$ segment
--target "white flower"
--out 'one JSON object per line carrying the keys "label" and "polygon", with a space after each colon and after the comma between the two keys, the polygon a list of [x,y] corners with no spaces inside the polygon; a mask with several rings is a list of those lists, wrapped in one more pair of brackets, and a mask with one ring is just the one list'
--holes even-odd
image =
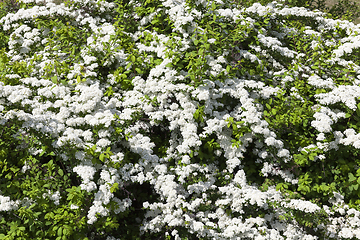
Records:
{"label": "white flower", "polygon": [[204,224],[200,222],[195,221],[193,224],[193,229],[196,231],[202,231],[204,228]]}
{"label": "white flower", "polygon": [[315,204],[312,203],[308,201],[299,200],[295,199],[291,199],[290,203],[288,205],[289,207],[303,211],[307,212],[308,213],[313,213],[320,210],[321,208]]}
{"label": "white flower", "polygon": [[55,193],[50,196],[50,199],[54,201],[55,205],[59,205],[59,201],[61,198],[60,193],[61,192],[57,191]]}
{"label": "white flower", "polygon": [[346,239],[350,239],[354,237],[354,234],[352,229],[348,228],[342,228],[340,232],[339,233],[339,237],[346,238]]}
{"label": "white flower", "polygon": [[325,140],[326,138],[324,133],[319,133],[316,139],[316,140],[321,141]]}
{"label": "white flower", "polygon": [[217,41],[215,40],[217,39],[210,38],[212,39],[208,39],[208,42],[212,44]]}
{"label": "white flower", "polygon": [[276,139],[273,137],[269,137],[265,139],[265,143],[269,146],[271,146],[275,145]]}
{"label": "white flower", "polygon": [[78,166],[73,168],[73,171],[77,173],[83,180],[85,183],[88,182],[93,179],[94,173],[95,175],[96,169],[94,167],[90,166],[82,165],[78,165]]}
{"label": "white flower", "polygon": [[111,141],[107,140],[109,139],[103,138],[101,139],[95,144],[99,147],[106,147],[110,145],[111,143]]}
{"label": "white flower", "polygon": [[97,187],[95,183],[91,181],[85,182],[84,180],[84,183],[80,184],[81,191],[82,190],[87,190],[85,191],[90,192],[97,189]]}
{"label": "white flower", "polygon": [[10,197],[0,195],[0,212],[3,211],[7,211],[16,210],[18,207],[20,202],[19,201],[19,200],[14,201],[10,200]]}
{"label": "white flower", "polygon": [[226,163],[228,167],[229,172],[232,173],[234,168],[236,168],[239,164],[240,166],[241,160],[240,162],[239,158],[233,158],[228,160],[227,159]]}
{"label": "white flower", "polygon": [[70,209],[78,209],[79,207],[79,206],[72,204],[71,203]]}
{"label": "white flower", "polygon": [[279,157],[288,157],[290,153],[287,149],[283,149],[281,150],[277,153],[278,158]]}
{"label": "white flower", "polygon": [[29,169],[30,169],[32,168],[28,165],[27,164],[27,160],[24,165],[25,166],[23,166],[21,171],[24,173]]}

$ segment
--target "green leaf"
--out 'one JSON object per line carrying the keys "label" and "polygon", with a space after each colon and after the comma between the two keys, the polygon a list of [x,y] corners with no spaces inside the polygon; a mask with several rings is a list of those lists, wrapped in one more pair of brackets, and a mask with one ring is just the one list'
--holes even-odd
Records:
{"label": "green leaf", "polygon": [[50,221],[46,221],[45,224],[47,226],[52,225],[54,223]]}
{"label": "green leaf", "polygon": [[119,183],[114,183],[110,189],[111,194],[112,193],[119,189],[118,184]]}
{"label": "green leaf", "polygon": [[321,190],[326,191],[328,191],[330,189],[327,185],[323,184],[320,186]]}
{"label": "green leaf", "polygon": [[352,182],[358,179],[355,177],[353,177],[355,176],[351,173],[348,174],[349,180],[351,182]]}
{"label": "green leaf", "polygon": [[134,62],[136,61],[136,57],[133,55],[131,55],[130,59],[133,63]]}
{"label": "green leaf", "polygon": [[54,77],[51,77],[52,82],[55,84],[59,83],[58,82],[58,80],[57,76],[52,76]]}
{"label": "green leaf", "polygon": [[61,227],[59,227],[57,231],[57,235],[60,236],[64,235],[63,234],[63,228]]}

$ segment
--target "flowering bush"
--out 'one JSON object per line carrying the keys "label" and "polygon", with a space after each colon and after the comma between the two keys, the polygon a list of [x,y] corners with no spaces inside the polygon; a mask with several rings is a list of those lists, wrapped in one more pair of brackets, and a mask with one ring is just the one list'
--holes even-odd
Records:
{"label": "flowering bush", "polygon": [[5,42],[0,54],[0,239],[297,239],[344,239],[359,238],[360,154],[360,108],[359,27],[348,21],[329,19],[324,13],[297,7],[290,8],[274,2],[265,6],[258,3],[241,8],[230,1],[174,1],[170,0],[122,1],[87,1],[73,0],[64,2],[21,0],[18,11],[10,12],[0,19],[0,31]]}

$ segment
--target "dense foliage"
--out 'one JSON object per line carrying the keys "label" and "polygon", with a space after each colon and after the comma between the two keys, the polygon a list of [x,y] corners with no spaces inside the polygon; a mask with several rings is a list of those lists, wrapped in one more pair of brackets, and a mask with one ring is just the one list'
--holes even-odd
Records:
{"label": "dense foliage", "polygon": [[62,2],[24,0],[1,7],[3,16],[0,20],[0,168],[0,239],[299,239],[359,239],[360,167],[360,108],[359,27],[348,21],[332,19],[322,12],[275,3],[245,5],[230,1],[152,1],[86,1],[74,0]]}

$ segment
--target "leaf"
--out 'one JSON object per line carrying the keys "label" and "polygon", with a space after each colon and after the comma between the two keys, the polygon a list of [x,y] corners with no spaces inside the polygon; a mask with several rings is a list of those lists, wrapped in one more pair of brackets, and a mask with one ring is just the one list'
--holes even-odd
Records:
{"label": "leaf", "polygon": [[329,187],[324,184],[323,184],[320,186],[321,190],[326,191],[330,190],[329,189]]}
{"label": "leaf", "polygon": [[119,183],[114,183],[110,189],[111,194],[112,193],[119,189],[118,184]]}
{"label": "leaf", "polygon": [[358,179],[355,177],[353,177],[355,176],[351,173],[348,174],[349,180],[351,182],[352,182]]}
{"label": "leaf", "polygon": [[311,68],[314,69],[318,69],[319,67],[315,65],[312,65]]}
{"label": "leaf", "polygon": [[60,236],[64,235],[63,234],[63,228],[61,227],[59,227],[57,231],[57,235]]}
{"label": "leaf", "polygon": [[307,127],[308,123],[308,120],[306,118],[303,122],[303,126],[306,127]]}
{"label": "leaf", "polygon": [[99,158],[103,163],[104,161],[105,155],[103,153],[101,154],[100,154]]}
{"label": "leaf", "polygon": [[58,82],[58,80],[57,76],[52,76],[54,77],[51,77],[52,82],[55,84],[59,83]]}

